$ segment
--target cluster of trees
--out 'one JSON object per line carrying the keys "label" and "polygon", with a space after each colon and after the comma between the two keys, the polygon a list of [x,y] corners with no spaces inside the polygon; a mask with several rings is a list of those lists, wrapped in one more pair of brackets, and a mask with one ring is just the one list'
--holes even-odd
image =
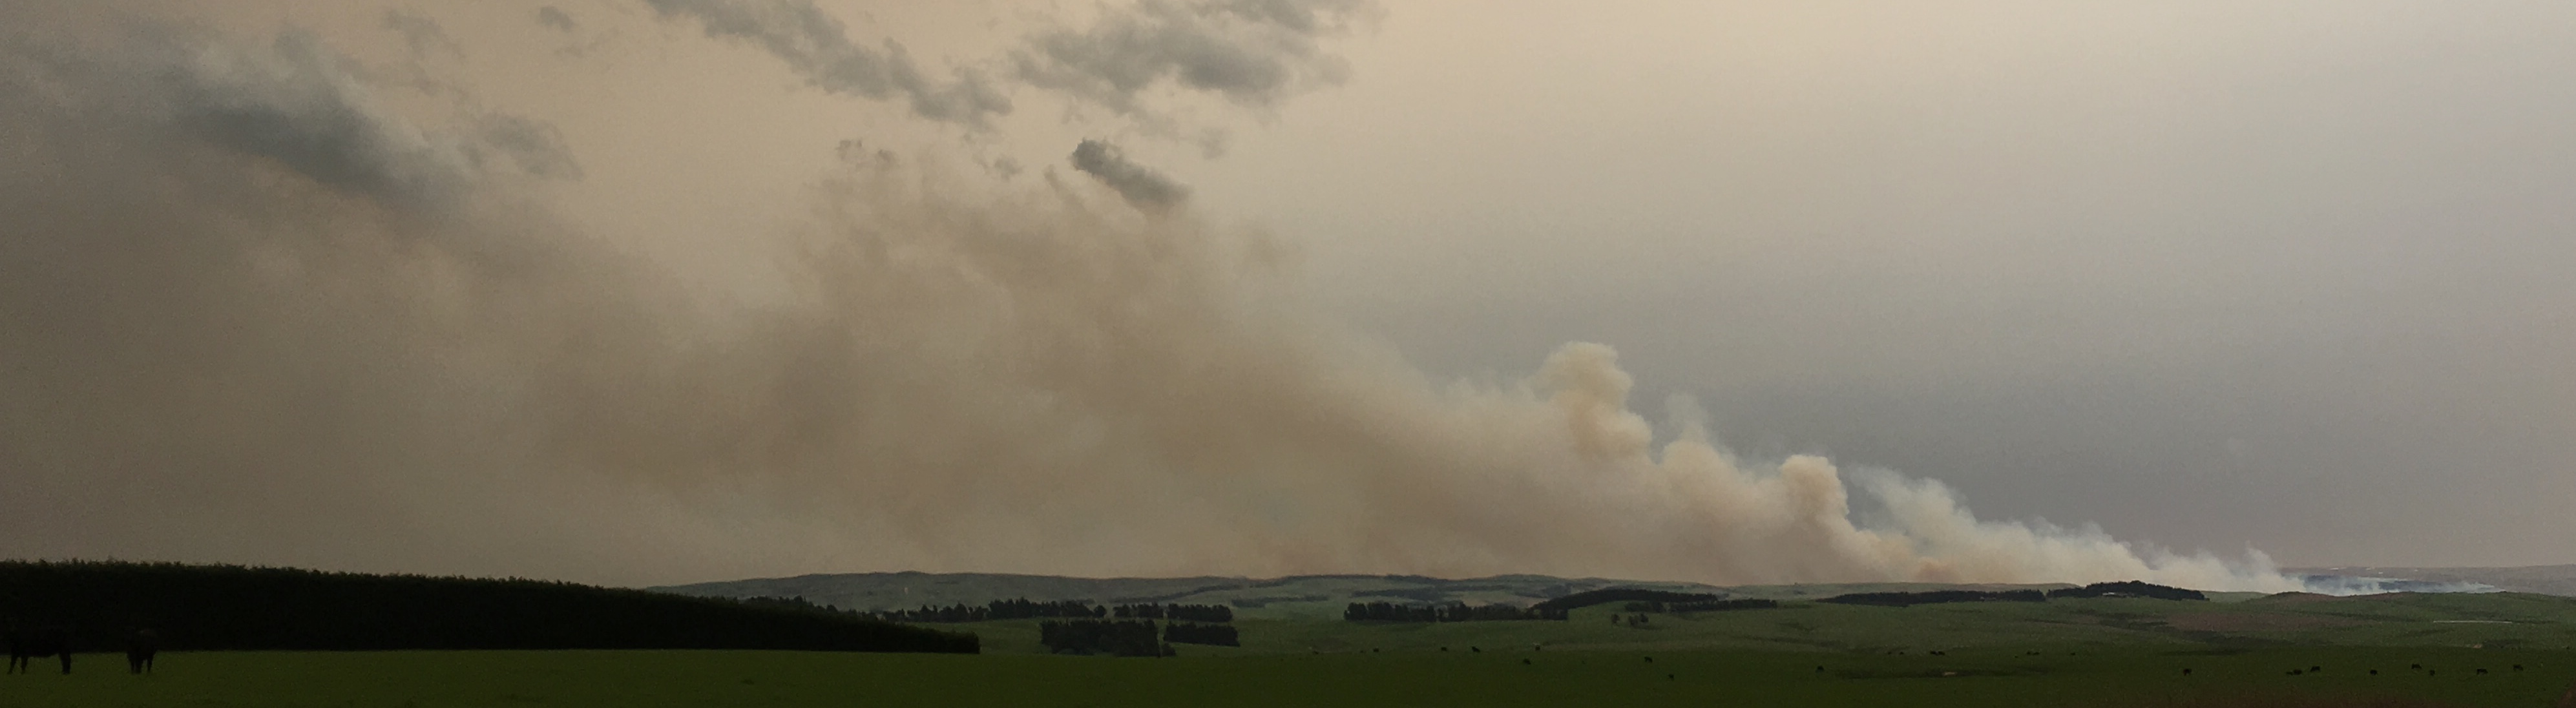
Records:
{"label": "cluster of trees", "polygon": [[1470,606],[1464,603],[1413,605],[1382,602],[1355,603],[1348,604],[1345,614],[1346,621],[1440,622],[1530,620],[1563,620],[1567,618],[1567,611],[1533,606],[1529,608],[1500,604]]}
{"label": "cluster of trees", "polygon": [[905,626],[793,602],[748,602],[542,581],[319,572],[299,569],[165,563],[0,561],[0,612],[25,626],[68,627],[72,649],[83,652],[121,651],[133,629],[154,629],[163,650],[713,649],[860,651],[978,652],[976,635]]}
{"label": "cluster of trees", "polygon": [[800,596],[782,597],[770,596],[739,598],[739,602],[750,606],[813,613],[822,613],[852,615],[860,615],[855,611],[842,609],[829,605],[818,605]]}
{"label": "cluster of trees", "polygon": [[1234,626],[1223,624],[1204,624],[1177,622],[1170,622],[1164,628],[1164,642],[1171,644],[1192,644],[1226,646],[1240,646],[1238,631]]}
{"label": "cluster of trees", "polygon": [[1624,611],[1634,613],[1650,612],[1661,613],[1679,613],[1778,608],[1778,602],[1767,599],[1749,599],[1707,600],[1680,602],[1669,602],[1651,601],[1626,603]]}
{"label": "cluster of trees", "polygon": [[1575,593],[1537,603],[1531,607],[1538,610],[1564,611],[1613,602],[1691,603],[1717,601],[1721,599],[1719,595],[1703,593],[1688,593],[1637,588],[1617,587]]}
{"label": "cluster of trees", "polygon": [[945,607],[926,605],[916,610],[893,610],[874,613],[875,618],[888,621],[926,623],[956,623],[995,620],[1044,618],[1103,618],[1109,616],[1109,607],[1091,605],[1087,600],[1036,602],[1022,599],[996,600],[981,606],[959,604]]}
{"label": "cluster of trees", "polygon": [[2078,588],[2064,588],[2047,591],[2046,596],[2050,598],[2133,597],[2169,600],[2206,601],[2208,596],[2199,591],[2147,583],[2140,581],[2097,582]]}
{"label": "cluster of trees", "polygon": [[1847,594],[1819,600],[1826,603],[1901,607],[1920,604],[2009,601],[2014,602],[2044,602],[2048,597],[2038,589],[2000,591],[1942,590],[1919,592],[1883,592]]}
{"label": "cluster of trees", "polygon": [[1221,604],[1212,605],[1178,604],[1165,605],[1148,603],[1117,605],[1110,608],[1112,617],[1124,619],[1166,619],[1199,622],[1224,623],[1233,621],[1234,616],[1231,607]]}
{"label": "cluster of trees", "polygon": [[[1170,644],[1241,646],[1237,628],[1226,624],[1234,619],[1233,609],[1227,605],[1155,604],[1151,603],[1096,606],[1084,600],[1037,602],[1025,599],[995,600],[985,605],[925,606],[917,610],[900,610],[872,613],[872,618],[895,621],[944,623],[1041,618],[1041,641],[1051,652],[1124,656],[1170,656]],[[843,612],[828,606],[816,606],[799,598],[754,598],[753,602],[810,611]],[[1173,620],[1166,625],[1157,625],[1157,619]]]}
{"label": "cluster of trees", "polygon": [[1943,590],[1920,592],[1884,592],[1848,594],[1820,600],[1829,603],[1887,606],[1965,602],[2011,601],[2016,602],[2041,602],[2051,598],[2130,597],[2172,600],[2207,601],[2207,596],[2199,591],[2134,581],[2095,583],[2078,588],[2062,588],[2044,592],[2034,589],[1999,591]]}
{"label": "cluster of trees", "polygon": [[1043,621],[1040,625],[1041,643],[1054,653],[1099,654],[1127,657],[1147,656],[1151,657],[1170,656],[1175,654],[1169,644],[1158,641],[1156,622],[1145,620],[1072,619]]}

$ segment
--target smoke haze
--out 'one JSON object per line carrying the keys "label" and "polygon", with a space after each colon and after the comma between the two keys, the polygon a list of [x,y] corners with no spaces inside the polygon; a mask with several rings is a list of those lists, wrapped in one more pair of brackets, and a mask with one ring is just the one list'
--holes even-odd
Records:
{"label": "smoke haze", "polygon": [[[398,110],[357,62],[294,27],[254,40],[181,24],[128,19],[82,26],[35,9],[0,44],[0,264],[0,539],[7,555],[170,557],[644,582],[830,570],[965,570],[1117,575],[1393,572],[1455,576],[1526,573],[1747,583],[1844,581],[2071,582],[2136,579],[2208,589],[2296,589],[2258,552],[2231,559],[2123,543],[2093,528],[1978,519],[1939,481],[1843,470],[1819,455],[1747,460],[1719,446],[1686,400],[1658,427],[1634,409],[1632,381],[1611,345],[1566,343],[1526,377],[1441,381],[1301,302],[1292,245],[1191,210],[1188,187],[1092,139],[1042,181],[996,180],[954,151],[851,150],[802,197],[813,216],[772,232],[728,234],[732,246],[779,262],[786,296],[755,301],[713,297],[684,285],[687,266],[648,258],[557,216],[534,186],[589,174],[558,126],[451,98],[434,110]],[[1024,80],[1124,110],[1141,85],[1164,78],[1245,106],[1272,107],[1298,86],[1341,75],[1310,41],[1358,6],[1148,2],[1086,34],[1042,35]],[[706,36],[758,46],[827,92],[902,101],[922,120],[987,128],[1013,104],[968,69],[936,82],[895,43],[871,50],[805,2],[650,0],[655,14],[702,23]],[[417,52],[456,44],[428,19],[396,13],[384,18]],[[1208,48],[1209,27],[1254,38],[1280,61]],[[535,14],[549,31],[575,25],[549,6]]]}

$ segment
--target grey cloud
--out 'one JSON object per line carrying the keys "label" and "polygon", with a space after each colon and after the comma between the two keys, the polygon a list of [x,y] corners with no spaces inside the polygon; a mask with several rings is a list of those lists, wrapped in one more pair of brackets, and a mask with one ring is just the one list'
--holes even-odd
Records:
{"label": "grey cloud", "polygon": [[478,127],[484,146],[510,157],[523,172],[540,177],[568,179],[581,179],[583,170],[564,142],[560,131],[551,124],[518,116],[498,113],[485,116]]}
{"label": "grey cloud", "polygon": [[1301,89],[1342,83],[1348,74],[1347,62],[1322,50],[1317,39],[1342,32],[1355,20],[1375,11],[1374,5],[1362,0],[1146,0],[1131,7],[1110,10],[1086,30],[1061,29],[1032,35],[1012,57],[1017,77],[1033,85],[1060,91],[1124,114],[1149,113],[1139,95],[1164,82],[1186,90],[1217,94],[1238,105],[1268,109]]}
{"label": "grey cloud", "polygon": [[576,31],[578,25],[571,16],[555,6],[542,6],[537,10],[535,15],[538,22],[542,25],[559,31],[568,32]]}
{"label": "grey cloud", "polygon": [[427,134],[384,118],[372,107],[366,86],[349,71],[346,60],[322,46],[317,38],[299,31],[282,32],[267,52],[240,52],[217,46],[201,60],[161,68],[166,84],[154,97],[175,123],[206,142],[277,161],[321,183],[399,203],[419,205],[444,201],[464,179],[468,163],[452,144],[442,145]]}
{"label": "grey cloud", "polygon": [[826,91],[882,100],[904,97],[916,114],[929,119],[981,127],[992,117],[1010,114],[1013,104],[980,73],[971,69],[956,69],[954,80],[943,82],[927,77],[900,44],[888,40],[882,50],[861,46],[849,40],[843,24],[806,0],[646,0],[663,18],[691,17],[703,24],[707,36],[751,43],[778,57],[813,85]]}
{"label": "grey cloud", "polygon": [[402,35],[410,51],[416,56],[425,56],[434,51],[443,52],[452,56],[462,56],[462,48],[438,23],[426,17],[397,9],[388,11],[382,22],[383,26]]}
{"label": "grey cloud", "polygon": [[1116,191],[1132,206],[1147,211],[1167,210],[1186,200],[1189,193],[1188,188],[1155,171],[1129,161],[1116,146],[1100,140],[1085,139],[1071,155],[1072,165],[1078,170],[1091,175]]}
{"label": "grey cloud", "polygon": [[157,121],[155,130],[273,162],[320,184],[406,209],[445,209],[482,170],[484,153],[506,156],[522,171],[540,177],[578,178],[582,173],[551,124],[492,112],[466,131],[427,130],[384,112],[356,64],[303,30],[283,30],[265,48],[214,42],[192,31],[166,26],[138,25],[121,37],[122,51],[104,58],[80,55],[65,46],[20,43],[9,48],[18,82],[62,100],[66,110],[114,112]]}

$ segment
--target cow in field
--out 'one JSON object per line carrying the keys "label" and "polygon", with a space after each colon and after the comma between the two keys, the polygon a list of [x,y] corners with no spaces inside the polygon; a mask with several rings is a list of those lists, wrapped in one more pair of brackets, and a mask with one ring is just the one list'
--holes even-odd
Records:
{"label": "cow in field", "polygon": [[59,657],[61,672],[67,676],[71,670],[72,655],[69,632],[61,627],[29,630],[13,627],[8,633],[9,673],[23,673],[32,671],[32,660],[43,657]]}
{"label": "cow in field", "polygon": [[147,674],[152,672],[154,659],[157,654],[159,640],[156,633],[150,629],[139,629],[129,636],[127,655],[131,674]]}

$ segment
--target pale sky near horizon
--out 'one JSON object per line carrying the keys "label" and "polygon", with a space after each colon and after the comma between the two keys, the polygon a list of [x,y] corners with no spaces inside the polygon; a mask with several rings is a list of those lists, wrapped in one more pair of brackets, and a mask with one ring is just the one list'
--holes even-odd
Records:
{"label": "pale sky near horizon", "polygon": [[[1300,285],[1334,320],[1389,346],[1436,379],[1521,378],[1566,341],[1609,344],[1638,385],[1629,402],[1668,435],[1666,398],[1691,398],[1721,443],[1750,458],[1824,452],[1847,469],[1876,467],[1949,483],[1982,518],[2096,525],[2125,542],[2229,554],[2255,547],[2283,565],[2471,566],[2576,563],[2576,139],[2576,5],[2533,2],[2059,2],[1387,3],[1317,45],[1348,73],[1256,106],[1148,91],[1185,129],[1170,139],[1125,116],[1021,85],[1008,90],[1015,109],[984,133],[912,117],[904,103],[821,91],[771,54],[627,2],[555,2],[572,29],[540,23],[536,4],[233,3],[136,6],[138,15],[199,18],[249,43],[294,26],[368,65],[387,102],[445,110],[399,87],[416,79],[558,128],[582,177],[536,188],[564,220],[742,299],[778,297],[763,255],[728,249],[729,232],[791,228],[842,143],[1013,160],[1038,181],[1084,138],[1105,138],[1190,190],[1189,207],[1209,221],[1270,232],[1293,251]],[[817,3],[863,47],[894,39],[935,75],[1005,53],[1026,31],[1099,13],[1092,3]],[[447,42],[407,42],[387,12],[433,21]],[[689,580],[602,569],[584,578]],[[22,552],[120,548],[65,542]],[[1203,128],[1223,129],[1221,150],[1196,139]]]}

